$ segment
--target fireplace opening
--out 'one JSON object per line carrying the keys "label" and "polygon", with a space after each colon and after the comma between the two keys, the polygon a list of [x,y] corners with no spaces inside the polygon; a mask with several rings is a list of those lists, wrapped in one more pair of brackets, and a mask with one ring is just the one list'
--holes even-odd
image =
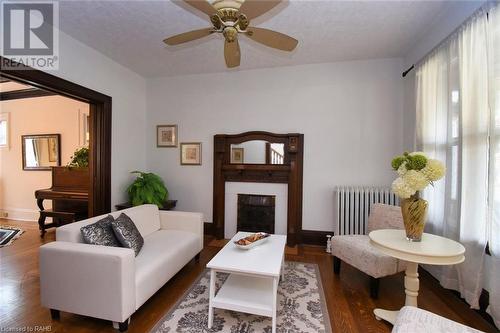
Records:
{"label": "fireplace opening", "polygon": [[275,202],[276,196],[272,195],[238,194],[237,225],[237,231],[256,232],[264,232],[273,234],[275,229]]}

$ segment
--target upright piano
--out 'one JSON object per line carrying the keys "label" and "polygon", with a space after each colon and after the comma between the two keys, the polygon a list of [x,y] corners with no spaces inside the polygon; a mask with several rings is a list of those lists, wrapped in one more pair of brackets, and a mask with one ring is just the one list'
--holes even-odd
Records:
{"label": "upright piano", "polygon": [[[90,182],[89,168],[52,167],[52,187],[48,189],[42,189],[35,191],[35,196],[40,212],[40,216],[38,222],[42,238],[45,233],[47,228],[61,226],[61,225],[84,219],[88,217],[88,194]],[[52,200],[52,209],[45,209],[43,205],[43,200]],[[46,217],[51,217],[53,221],[47,224],[45,223]]]}

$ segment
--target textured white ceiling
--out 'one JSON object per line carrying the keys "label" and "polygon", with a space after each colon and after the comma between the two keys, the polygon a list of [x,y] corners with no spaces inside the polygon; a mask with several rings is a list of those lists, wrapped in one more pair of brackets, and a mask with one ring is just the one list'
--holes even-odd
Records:
{"label": "textured white ceiling", "polygon": [[[266,14],[254,20],[251,25],[273,29],[290,35],[300,40],[297,49],[291,53],[274,50],[256,43],[242,36],[240,42],[242,55],[241,66],[230,71],[259,68],[314,63],[404,56],[413,44],[427,32],[428,27],[438,15],[459,3],[450,1],[332,1],[293,0],[284,2]],[[197,41],[174,47],[165,46],[162,41],[166,37],[179,33],[209,26],[208,19],[201,13],[182,3],[169,1],[60,1],[60,24],[61,30],[143,76],[150,77],[229,71],[225,66],[223,54],[223,40],[221,35],[213,35]]]}

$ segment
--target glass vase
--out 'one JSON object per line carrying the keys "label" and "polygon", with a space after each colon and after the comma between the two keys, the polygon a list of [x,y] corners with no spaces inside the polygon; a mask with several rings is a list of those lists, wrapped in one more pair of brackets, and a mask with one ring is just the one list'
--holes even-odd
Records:
{"label": "glass vase", "polygon": [[401,204],[401,209],[403,217],[407,240],[413,242],[419,242],[421,241],[424,228],[426,222],[428,203],[426,200],[420,198],[418,192],[416,194],[407,199],[402,199]]}

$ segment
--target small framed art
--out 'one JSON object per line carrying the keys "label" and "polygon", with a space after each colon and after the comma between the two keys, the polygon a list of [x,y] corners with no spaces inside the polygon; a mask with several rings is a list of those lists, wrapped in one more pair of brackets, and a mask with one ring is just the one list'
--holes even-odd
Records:
{"label": "small framed art", "polygon": [[176,125],[157,125],[157,147],[177,147],[178,143],[178,134],[177,136],[178,130],[178,126]]}
{"label": "small framed art", "polygon": [[201,165],[202,159],[202,150],[200,142],[192,142],[188,143],[180,143],[180,159],[181,165]]}
{"label": "small framed art", "polygon": [[231,163],[234,164],[243,164],[244,162],[244,148],[231,148]]}

